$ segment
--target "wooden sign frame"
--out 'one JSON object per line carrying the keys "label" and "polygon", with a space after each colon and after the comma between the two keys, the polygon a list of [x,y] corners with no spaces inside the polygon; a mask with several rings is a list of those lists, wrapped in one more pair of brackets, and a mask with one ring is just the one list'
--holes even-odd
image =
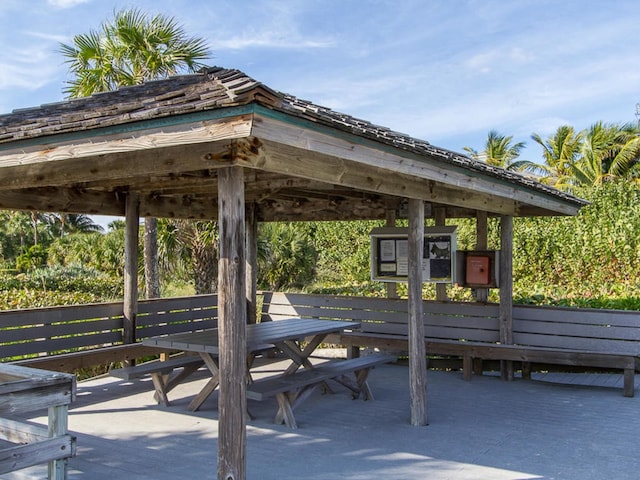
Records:
{"label": "wooden sign frame", "polygon": [[[386,282],[406,282],[408,278],[408,228],[401,228],[384,227],[373,229],[370,234],[371,238],[371,279]],[[425,227],[423,261],[423,282],[430,283],[451,283],[455,282],[456,266],[456,226],[443,226],[441,227]]]}

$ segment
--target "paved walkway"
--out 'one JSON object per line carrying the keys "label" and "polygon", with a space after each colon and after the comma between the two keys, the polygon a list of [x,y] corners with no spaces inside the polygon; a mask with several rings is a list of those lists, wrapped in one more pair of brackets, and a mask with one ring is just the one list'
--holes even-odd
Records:
{"label": "paved walkway", "polygon": [[[247,471],[248,479],[363,480],[368,479],[419,480],[519,480],[531,479],[564,480],[636,480],[640,475],[640,458],[637,445],[640,434],[640,391],[635,398],[622,397],[621,376],[564,375],[554,380],[594,383],[596,377],[607,387],[558,384],[540,380],[504,382],[493,376],[474,377],[471,382],[464,382],[459,372],[428,371],[429,427],[413,427],[409,424],[408,367],[389,365],[375,369],[370,376],[375,402],[352,401],[345,393],[312,397],[295,412],[300,428],[296,431],[270,423],[276,408],[276,402],[248,403],[256,419],[248,424]],[[70,428],[77,436],[77,457],[70,461],[70,479],[113,480],[216,479],[217,419],[216,394],[205,403],[201,412],[191,413],[185,410],[190,398],[205,381],[205,373],[198,373],[198,378],[177,388],[170,396],[175,402],[167,409],[154,404],[149,380],[127,383],[106,377],[79,384],[79,396],[70,413]],[[46,478],[46,467],[37,467],[1,476],[6,480]]]}

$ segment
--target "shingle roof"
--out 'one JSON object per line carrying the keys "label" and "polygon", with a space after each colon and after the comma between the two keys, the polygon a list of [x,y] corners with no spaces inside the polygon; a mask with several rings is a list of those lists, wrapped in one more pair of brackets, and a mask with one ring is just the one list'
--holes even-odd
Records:
{"label": "shingle roof", "polygon": [[238,70],[213,67],[196,74],[182,75],[77,99],[17,110],[9,114],[0,115],[0,144],[57,134],[82,131],[145,120],[155,119],[258,102],[273,109],[319,123],[422,156],[426,156],[449,165],[487,175],[512,183],[528,187],[578,205],[585,205],[584,201],[519,174],[480,162],[458,153],[432,145],[428,142],[333,110],[293,96],[275,91]]}

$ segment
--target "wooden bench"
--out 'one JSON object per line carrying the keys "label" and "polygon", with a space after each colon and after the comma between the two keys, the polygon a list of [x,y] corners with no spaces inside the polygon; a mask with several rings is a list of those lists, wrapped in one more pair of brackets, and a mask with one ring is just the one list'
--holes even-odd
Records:
{"label": "wooden bench", "polygon": [[174,388],[204,364],[203,360],[198,356],[178,355],[165,360],[156,360],[133,366],[114,369],[109,370],[110,375],[127,381],[145,376],[150,375],[152,379],[155,391],[154,399],[160,404],[167,406],[169,405],[167,394]]}
{"label": "wooden bench", "polygon": [[[453,356],[462,358],[463,377],[469,381],[473,373],[482,374],[482,360],[502,360],[519,362],[524,378],[529,378],[533,366],[564,365],[587,368],[595,367],[622,370],[624,375],[624,396],[634,396],[634,373],[640,369],[640,312],[517,305],[513,307],[514,346],[499,344],[499,305],[470,302],[447,302],[423,301],[426,352],[431,356]],[[263,316],[274,319],[293,316],[357,320],[362,325],[359,329],[328,338],[327,341],[346,346],[350,349],[350,356],[356,356],[363,346],[401,354],[408,351],[408,307],[406,299],[397,299],[280,293],[266,292],[263,303]]]}
{"label": "wooden bench", "polygon": [[[278,402],[278,411],[275,418],[275,423],[280,424],[284,423],[289,427],[295,429],[297,425],[293,412],[294,408],[311,395],[314,390],[330,380],[335,381],[349,389],[356,400],[361,394],[364,400],[370,400],[374,398],[367,382],[369,371],[376,366],[395,361],[396,357],[388,355],[374,354],[345,360],[332,360],[311,368],[301,369],[289,375],[274,376],[255,380],[247,386],[247,398],[258,401],[262,401],[275,396]],[[353,373],[353,378],[348,376]]]}

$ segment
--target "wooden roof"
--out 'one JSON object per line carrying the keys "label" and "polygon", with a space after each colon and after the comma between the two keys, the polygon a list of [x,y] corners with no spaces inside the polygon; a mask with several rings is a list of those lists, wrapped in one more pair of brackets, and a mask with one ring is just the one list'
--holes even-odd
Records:
{"label": "wooden roof", "polygon": [[406,198],[422,199],[435,207],[446,207],[447,217],[472,216],[479,209],[494,215],[573,215],[587,202],[514,173],[473,160],[466,156],[271,89],[237,70],[214,67],[196,74],[179,76],[82,98],[20,110],[0,116],[0,208],[115,215],[124,215],[124,193],[139,192],[142,216],[207,219],[217,217],[217,168],[234,164],[246,167],[246,201],[255,203],[260,221],[299,220],[384,219],[386,209],[401,209]]}

